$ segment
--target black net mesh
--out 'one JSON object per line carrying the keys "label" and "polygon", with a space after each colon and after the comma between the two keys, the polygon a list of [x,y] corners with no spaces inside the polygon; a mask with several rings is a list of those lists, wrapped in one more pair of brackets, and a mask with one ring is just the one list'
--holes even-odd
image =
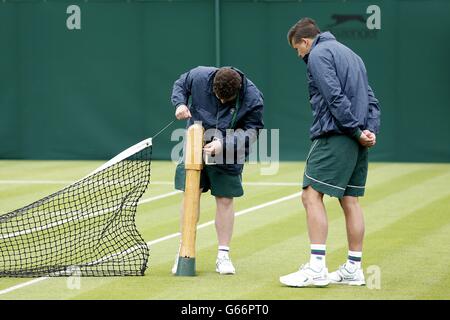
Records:
{"label": "black net mesh", "polygon": [[18,277],[63,276],[77,275],[86,276],[112,276],[143,275],[147,267],[149,249],[136,228],[135,218],[138,201],[146,190],[150,181],[151,145],[147,144],[143,149],[114,164],[87,177],[53,194],[22,208],[0,216],[0,276]]}

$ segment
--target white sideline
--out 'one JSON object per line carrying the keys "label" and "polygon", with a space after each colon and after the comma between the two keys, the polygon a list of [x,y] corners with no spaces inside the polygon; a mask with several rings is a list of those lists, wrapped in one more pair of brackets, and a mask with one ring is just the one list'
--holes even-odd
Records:
{"label": "white sideline", "polygon": [[73,183],[75,181],[61,180],[0,180],[0,184],[64,184],[64,185]]}
{"label": "white sideline", "polygon": [[[116,210],[119,206],[115,207],[81,216],[77,216],[78,212],[68,212],[72,214],[72,217],[68,218],[55,222],[42,226],[24,230],[4,235],[0,235],[0,239],[6,239],[19,236],[29,234],[38,231],[46,230],[51,228],[65,224],[74,221],[78,220],[82,220],[99,216]],[[160,199],[172,196],[181,192],[182,191],[177,191],[179,190],[153,197],[148,198],[138,202],[138,205],[146,203]]]}
{"label": "white sideline", "polygon": [[[256,210],[260,209],[289,200],[290,200],[297,197],[301,195],[302,192],[297,192],[297,193],[271,201],[246,209],[239,211],[235,213],[235,217],[237,217]],[[147,242],[147,245],[151,246],[151,245],[180,236],[180,232],[177,232],[152,241]],[[212,220],[197,226],[197,230],[202,229],[206,227],[215,223],[215,220]]]}
{"label": "white sideline", "polygon": [[181,193],[181,191],[177,190],[175,191],[174,191],[160,195],[152,197],[142,200],[138,202],[138,205],[143,204],[157,200],[165,198]]}
{"label": "white sideline", "polygon": [[8,293],[34,284],[48,279],[50,277],[41,277],[16,285],[0,291],[0,295],[6,294]]}
{"label": "white sideline", "polygon": [[[0,180],[0,184],[57,184],[66,185],[74,183],[74,181],[60,180]],[[252,186],[298,186],[302,183],[298,182],[245,182],[244,180],[243,185]],[[150,181],[150,185],[174,185],[173,181]]]}
{"label": "white sideline", "polygon": [[[293,199],[300,196],[302,191],[274,200],[252,207],[236,212],[235,215],[236,217],[273,205],[289,200]],[[33,285],[33,284],[49,279],[49,277],[41,277],[1,290],[0,291],[0,296],[22,288]],[[180,232],[178,232],[147,242],[147,245],[149,246],[174,238],[180,236]],[[214,219],[198,226],[197,229],[202,229],[210,225],[214,224]],[[144,201],[148,202],[153,201],[159,199],[164,195],[153,197],[154,200],[150,200],[151,198],[141,201],[140,204],[144,202]],[[176,194],[179,192],[171,192],[171,194]],[[170,195],[166,194],[165,195],[167,197]]]}

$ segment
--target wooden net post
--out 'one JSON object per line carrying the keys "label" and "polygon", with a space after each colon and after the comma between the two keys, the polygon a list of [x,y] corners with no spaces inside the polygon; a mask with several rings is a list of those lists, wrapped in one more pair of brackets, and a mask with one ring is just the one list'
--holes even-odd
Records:
{"label": "wooden net post", "polygon": [[176,275],[181,276],[195,276],[195,251],[197,223],[199,215],[200,193],[200,177],[203,166],[203,140],[204,130],[201,124],[196,122],[188,128],[186,136],[185,161],[185,168],[186,176],[183,206],[182,226],[181,235],[181,244],[177,269]]}

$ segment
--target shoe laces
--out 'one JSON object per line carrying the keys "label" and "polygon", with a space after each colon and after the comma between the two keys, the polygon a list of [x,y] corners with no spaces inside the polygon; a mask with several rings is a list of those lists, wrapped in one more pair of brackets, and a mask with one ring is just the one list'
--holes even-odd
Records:
{"label": "shoe laces", "polygon": [[307,269],[311,269],[309,263],[305,263],[307,264],[302,264],[299,269],[299,271],[301,271]]}
{"label": "shoe laces", "polygon": [[358,269],[359,268],[355,268],[355,269],[352,273],[352,270],[349,270],[346,266],[346,264],[342,264],[344,265],[341,265],[340,270],[345,270],[348,275],[352,275],[356,274],[356,273]]}
{"label": "shoe laces", "polygon": [[228,256],[222,256],[224,257],[219,257],[217,258],[217,262],[218,264],[225,263],[230,263],[231,265],[231,258]]}
{"label": "shoe laces", "polygon": [[304,272],[310,274],[310,273],[317,274],[321,272],[321,270],[317,271],[312,268],[311,267],[309,263],[305,263],[307,264],[302,264],[300,267],[298,272]]}

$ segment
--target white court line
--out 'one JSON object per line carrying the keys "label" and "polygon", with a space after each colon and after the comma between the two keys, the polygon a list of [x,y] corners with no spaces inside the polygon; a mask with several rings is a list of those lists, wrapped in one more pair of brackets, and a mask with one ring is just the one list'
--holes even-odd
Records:
{"label": "white court line", "polygon": [[[2,295],[19,289],[25,287],[29,286],[47,279],[49,279],[49,277],[40,277],[11,287],[3,290],[0,290],[0,295]],[[152,197],[139,201],[138,205],[150,202],[178,194],[181,191],[173,191],[175,192],[171,192],[157,196]]]}
{"label": "white court line", "polygon": [[177,190],[175,191],[174,191],[160,195],[152,197],[142,200],[138,202],[138,205],[143,204],[157,200],[165,198],[181,193],[181,191]]}
{"label": "white court line", "polygon": [[[246,209],[239,211],[235,213],[235,217],[237,217],[248,213],[254,211],[270,206],[276,204],[289,200],[293,199],[300,196],[302,192],[297,192],[297,193],[271,201]],[[147,245],[151,246],[151,245],[165,241],[176,237],[182,235],[178,232],[155,240],[147,242]],[[215,223],[215,220],[212,220],[197,226],[197,230],[202,229],[206,227]]]}
{"label": "white court line", "polygon": [[56,180],[0,180],[0,184],[70,184],[74,182],[75,181]]}
{"label": "white court line", "polygon": [[243,182],[243,185],[254,186],[296,186],[300,187],[301,186],[301,182],[300,181],[298,182]]}
{"label": "white court line", "polygon": [[[25,184],[48,184],[67,185],[75,183],[77,181],[65,180],[0,180],[0,184],[20,184],[18,185]],[[173,182],[169,181],[150,181],[150,184],[159,185],[173,185]]]}
{"label": "white court line", "polygon": [[[236,217],[270,206],[289,200],[296,198],[300,196],[302,192],[298,192],[293,194],[271,201],[252,207],[236,212],[235,215]],[[5,289],[0,291],[0,295],[2,295],[25,287],[30,286],[41,281],[49,279],[49,277],[39,277],[41,278],[34,279]],[[147,242],[148,247],[149,246],[180,236],[180,232],[178,232]],[[214,219],[198,226],[197,229],[202,229],[206,227],[214,224]]]}
{"label": "white court line", "polygon": [[5,239],[12,238],[33,233],[33,232],[46,230],[55,227],[74,221],[78,220],[82,220],[92,218],[108,213],[112,212],[121,207],[116,205],[116,207],[110,208],[106,210],[102,210],[97,212],[91,213],[85,215],[79,216],[76,214],[83,214],[77,211],[66,213],[73,215],[73,217],[54,222],[43,226],[23,230],[8,234],[0,234],[0,240]]}
{"label": "white court line", "polygon": [[[58,221],[42,226],[24,230],[4,235],[0,233],[0,240],[15,237],[32,233],[38,231],[42,231],[74,221],[87,219],[96,217],[117,210],[121,206],[118,206],[104,210],[103,210],[83,215],[81,212],[77,211],[65,213],[66,212],[60,212],[68,215],[69,213],[72,217],[68,218]],[[138,202],[138,205],[169,197],[182,192],[177,190],[172,192],[148,198]]]}
{"label": "white court line", "polygon": [[13,291],[29,286],[42,281],[49,279],[49,277],[41,277],[16,285],[0,291],[0,295],[6,294]]}
{"label": "white court line", "polygon": [[[75,181],[55,180],[0,180],[0,184],[20,184],[18,185],[25,184],[57,184],[66,185],[71,184]],[[243,185],[254,186],[299,186],[301,182],[243,182]],[[173,181],[150,181],[150,185],[174,185]]]}
{"label": "white court line", "polygon": [[[59,226],[72,221],[79,220],[96,217],[103,214],[108,213],[117,209],[117,207],[109,209],[91,213],[87,215],[79,216],[76,211],[72,213],[73,217],[67,218],[60,221],[54,222],[50,224],[25,230],[4,235],[0,235],[0,240],[18,236],[23,235],[29,234],[38,231],[40,231]],[[157,200],[165,198],[181,193],[181,191],[177,190],[171,192],[156,196],[145,199],[138,202],[138,206],[139,205],[151,202]]]}

